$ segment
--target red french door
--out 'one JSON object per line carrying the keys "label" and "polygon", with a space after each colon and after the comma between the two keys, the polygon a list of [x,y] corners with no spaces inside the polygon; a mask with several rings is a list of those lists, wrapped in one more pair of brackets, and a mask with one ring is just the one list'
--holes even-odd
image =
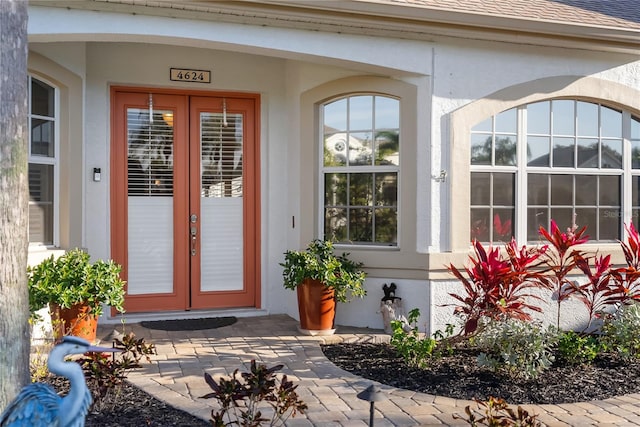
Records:
{"label": "red french door", "polygon": [[123,266],[123,277],[127,280],[126,311],[133,312],[240,307],[259,307],[260,272],[258,111],[259,97],[234,94],[160,93],[115,87],[112,92],[111,201],[111,231],[112,257]]}

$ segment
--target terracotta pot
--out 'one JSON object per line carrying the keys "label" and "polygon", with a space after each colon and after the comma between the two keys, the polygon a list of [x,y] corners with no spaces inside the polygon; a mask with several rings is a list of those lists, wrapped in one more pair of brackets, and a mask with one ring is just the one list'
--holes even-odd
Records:
{"label": "terracotta pot", "polygon": [[90,342],[95,342],[97,333],[97,324],[98,318],[90,313],[90,308],[83,304],[77,304],[69,308],[62,308],[52,303],[50,308],[52,321],[54,332],[54,337],[57,341],[65,335],[73,335],[85,339]]}
{"label": "terracotta pot", "polygon": [[328,288],[321,282],[317,280],[307,279],[297,287],[298,304],[300,319],[300,326],[299,330],[303,333],[310,335],[329,335],[335,332],[334,326],[336,302],[334,296],[334,291]]}

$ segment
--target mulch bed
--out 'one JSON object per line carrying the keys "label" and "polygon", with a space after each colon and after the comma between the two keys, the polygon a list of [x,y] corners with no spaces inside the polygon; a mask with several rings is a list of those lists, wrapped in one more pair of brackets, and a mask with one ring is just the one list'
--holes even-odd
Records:
{"label": "mulch bed", "polygon": [[338,344],[322,346],[324,354],[337,366],[356,375],[398,388],[459,399],[474,399],[487,400],[490,396],[502,398],[512,404],[557,404],[606,399],[615,396],[640,392],[640,361],[625,362],[608,355],[599,356],[593,365],[569,366],[557,364],[534,380],[518,380],[496,374],[486,369],[481,368],[476,364],[477,351],[467,349],[457,350],[453,355],[431,360],[425,369],[409,367],[390,344]]}
{"label": "mulch bed", "polygon": [[[126,382],[119,388],[117,395],[111,396],[101,405],[92,407],[86,418],[85,427],[142,427],[146,426],[161,427],[200,427],[211,426],[211,423],[175,408],[151,396],[142,390]],[[60,393],[67,394],[69,386],[68,380],[55,376],[49,376],[43,381],[49,384]]]}

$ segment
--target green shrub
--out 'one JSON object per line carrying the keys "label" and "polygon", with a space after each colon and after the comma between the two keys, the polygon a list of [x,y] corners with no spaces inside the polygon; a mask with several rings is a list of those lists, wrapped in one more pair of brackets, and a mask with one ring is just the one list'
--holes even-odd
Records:
{"label": "green shrub", "polygon": [[29,296],[29,305],[32,318],[37,321],[37,311],[52,303],[64,308],[70,308],[76,304],[82,303],[89,306],[93,315],[100,316],[103,312],[103,305],[111,306],[119,312],[124,312],[125,283],[120,278],[121,266],[110,260],[106,261],[102,260],[91,262],[89,253],[77,248],[69,251],[56,259],[53,255],[37,265],[28,267],[27,269]]}
{"label": "green shrub", "polygon": [[294,290],[307,279],[319,280],[328,288],[334,290],[336,302],[347,303],[351,297],[363,297],[367,294],[364,285],[366,275],[362,268],[364,264],[349,259],[349,254],[335,255],[333,242],[316,239],[309,243],[305,251],[289,250],[285,252],[285,261],[279,264],[283,267],[283,286],[287,289]]}
{"label": "green shrub", "polygon": [[553,348],[557,342],[558,334],[555,328],[551,326],[545,329],[537,323],[511,319],[491,320],[484,324],[474,341],[482,352],[478,357],[479,366],[487,367],[495,372],[503,372],[510,376],[528,379],[537,377],[543,371],[550,367],[554,360]]}
{"label": "green shrub", "polygon": [[558,341],[558,348],[557,355],[560,360],[567,364],[572,365],[591,364],[600,351],[602,347],[598,338],[591,335],[583,336],[573,331],[568,331],[560,334]]}
{"label": "green shrub", "polygon": [[446,338],[452,335],[453,331],[453,325],[448,325],[445,332],[437,331],[432,338],[420,333],[417,326],[417,320],[420,315],[419,309],[415,308],[410,311],[407,319],[411,329],[406,331],[404,322],[395,320],[391,322],[393,332],[390,343],[402,356],[408,365],[416,367],[425,367],[428,359],[435,356],[439,356],[445,351],[449,353],[453,351],[452,347],[448,346]]}
{"label": "green shrub", "polygon": [[605,318],[602,328],[603,335],[602,340],[609,350],[614,352],[624,359],[636,358],[640,357],[640,303],[633,303],[628,305],[623,305],[613,314]]}

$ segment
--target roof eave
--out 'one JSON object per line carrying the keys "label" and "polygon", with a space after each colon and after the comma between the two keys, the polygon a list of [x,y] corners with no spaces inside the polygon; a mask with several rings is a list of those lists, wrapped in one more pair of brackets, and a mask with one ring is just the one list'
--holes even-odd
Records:
{"label": "roof eave", "polygon": [[552,22],[475,14],[425,8],[401,7],[382,2],[367,0],[330,1],[314,0],[295,1],[263,0],[225,1],[209,0],[174,1],[170,0],[31,0],[29,5],[145,14],[189,19],[212,20],[320,31],[432,41],[450,37],[465,39],[515,43],[540,46],[549,46],[640,55],[640,31],[573,24],[560,24]]}
{"label": "roof eave", "polygon": [[[435,25],[439,27],[443,25],[450,25],[457,28],[504,32],[513,32],[523,34],[539,35],[545,39],[556,38],[568,38],[576,40],[585,40],[592,44],[598,42],[609,44],[630,46],[640,51],[640,30],[631,28],[610,27],[599,25],[591,25],[518,17],[449,10],[422,5],[418,6],[410,3],[403,3],[401,7],[388,1],[372,0],[347,0],[339,1],[307,0],[302,1],[294,0],[245,0],[241,3],[255,3],[285,6],[293,6],[319,11],[336,11],[387,20],[399,20],[406,21],[408,25]],[[206,3],[213,0],[200,0]]]}

